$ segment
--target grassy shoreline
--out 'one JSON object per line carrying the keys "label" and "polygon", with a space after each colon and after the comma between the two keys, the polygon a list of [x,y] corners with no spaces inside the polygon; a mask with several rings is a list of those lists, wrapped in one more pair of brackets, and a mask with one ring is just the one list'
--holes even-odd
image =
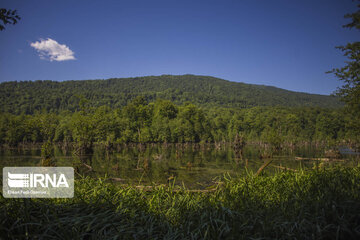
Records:
{"label": "grassy shoreline", "polygon": [[65,239],[221,239],[358,239],[360,235],[360,166],[353,168],[340,167],[293,172],[280,172],[271,176],[259,176],[249,173],[245,176],[234,179],[225,176],[214,192],[192,192],[182,188],[177,188],[172,185],[166,186],[156,186],[150,191],[139,190],[133,186],[119,186],[100,179],[83,178],[75,181],[75,197],[71,199],[8,199],[0,198],[0,238],[21,239],[46,238]]}

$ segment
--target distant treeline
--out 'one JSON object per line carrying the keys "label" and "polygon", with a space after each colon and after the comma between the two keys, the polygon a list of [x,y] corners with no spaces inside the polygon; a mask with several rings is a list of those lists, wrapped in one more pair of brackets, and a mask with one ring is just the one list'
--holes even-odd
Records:
{"label": "distant treeline", "polygon": [[201,107],[248,108],[258,106],[276,106],[299,107],[304,106],[336,108],[344,105],[335,97],[322,95],[294,92],[274,87],[233,82],[217,78],[205,76],[185,75],[180,76],[164,75],[156,76],[129,78],[118,78],[103,80],[90,80],[57,82],[53,81],[39,81],[5,82],[0,84],[0,113],[29,114],[44,110],[48,112],[60,113],[61,111],[68,110],[72,112],[79,110],[79,103],[82,98],[86,98],[92,107],[108,106],[113,109],[123,107],[138,96],[144,96],[147,101],[153,102],[159,99],[169,100],[179,105],[189,102]]}
{"label": "distant treeline", "polygon": [[179,106],[168,100],[159,100],[149,103],[142,97],[138,97],[123,108],[112,109],[108,106],[90,107],[85,99],[80,102],[79,111],[74,112],[66,111],[59,113],[43,113],[39,112],[32,115],[17,115],[6,113],[0,115],[0,143],[11,146],[15,146],[21,143],[58,142],[67,143],[76,143],[87,148],[92,147],[93,144],[102,144],[107,145],[127,143],[149,143],[154,142],[165,143],[181,143],[232,142],[237,134],[241,134],[249,141],[260,141],[273,144],[286,143],[295,143],[301,141],[320,141],[355,140],[360,136],[352,130],[349,123],[351,119],[342,109],[326,109],[306,107],[298,108],[276,107],[256,107],[245,109],[213,108],[199,108],[189,102]]}

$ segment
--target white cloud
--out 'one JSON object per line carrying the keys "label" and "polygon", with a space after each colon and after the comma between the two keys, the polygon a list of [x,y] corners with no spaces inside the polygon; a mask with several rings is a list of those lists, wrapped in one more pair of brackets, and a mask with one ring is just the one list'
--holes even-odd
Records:
{"label": "white cloud", "polygon": [[64,44],[60,44],[56,41],[52,39],[48,38],[45,40],[46,39],[41,39],[38,41],[31,43],[30,44],[31,47],[35,48],[38,52],[41,59],[52,61],[58,61],[75,60],[74,53],[73,51],[69,49],[69,47]]}

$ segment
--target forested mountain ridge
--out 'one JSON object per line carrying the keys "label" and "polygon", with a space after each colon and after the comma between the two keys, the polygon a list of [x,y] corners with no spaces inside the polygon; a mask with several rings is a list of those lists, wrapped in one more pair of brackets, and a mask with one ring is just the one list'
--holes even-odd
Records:
{"label": "forested mountain ridge", "polygon": [[95,107],[105,105],[115,108],[123,107],[138,95],[144,96],[150,102],[160,98],[170,100],[177,104],[181,104],[188,101],[196,105],[206,107],[218,107],[247,108],[257,106],[285,106],[290,107],[309,106],[331,108],[343,106],[337,98],[330,96],[289,91],[275,87],[234,82],[208,76],[186,75],[163,75],[161,76],[153,76],[129,78],[115,78],[104,80],[82,80],[58,82],[54,81],[36,81],[4,82],[0,84],[0,112],[7,112],[17,114],[23,113],[30,114],[40,110],[45,110],[49,112],[58,112],[64,110],[74,111],[78,109],[81,99],[86,99],[89,105]]}

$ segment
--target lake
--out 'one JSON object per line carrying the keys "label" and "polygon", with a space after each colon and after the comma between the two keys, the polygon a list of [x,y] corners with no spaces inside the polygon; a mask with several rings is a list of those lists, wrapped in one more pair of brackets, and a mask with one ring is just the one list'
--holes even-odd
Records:
{"label": "lake", "polygon": [[[316,158],[324,158],[324,148],[309,145],[280,151],[275,154],[270,158],[264,159],[260,157],[262,148],[257,145],[247,145],[244,149],[243,156],[238,156],[230,146],[224,145],[217,147],[213,144],[203,145],[162,145],[158,144],[144,146],[122,147],[115,151],[110,152],[100,147],[95,147],[93,154],[78,156],[69,151],[65,151],[58,147],[54,146],[54,163],[58,166],[73,166],[80,175],[95,177],[107,177],[121,184],[130,184],[143,185],[175,183],[177,185],[184,185],[188,188],[195,189],[202,189],[212,186],[217,182],[219,177],[244,175],[248,171],[255,173],[265,162],[272,160],[270,164],[263,170],[263,174],[270,174],[287,169],[291,171],[295,170],[340,165],[355,166],[359,164],[359,155],[346,148],[339,148],[343,154],[340,160],[321,161]],[[0,166],[41,166],[41,149],[21,149],[1,149],[0,154]]]}

